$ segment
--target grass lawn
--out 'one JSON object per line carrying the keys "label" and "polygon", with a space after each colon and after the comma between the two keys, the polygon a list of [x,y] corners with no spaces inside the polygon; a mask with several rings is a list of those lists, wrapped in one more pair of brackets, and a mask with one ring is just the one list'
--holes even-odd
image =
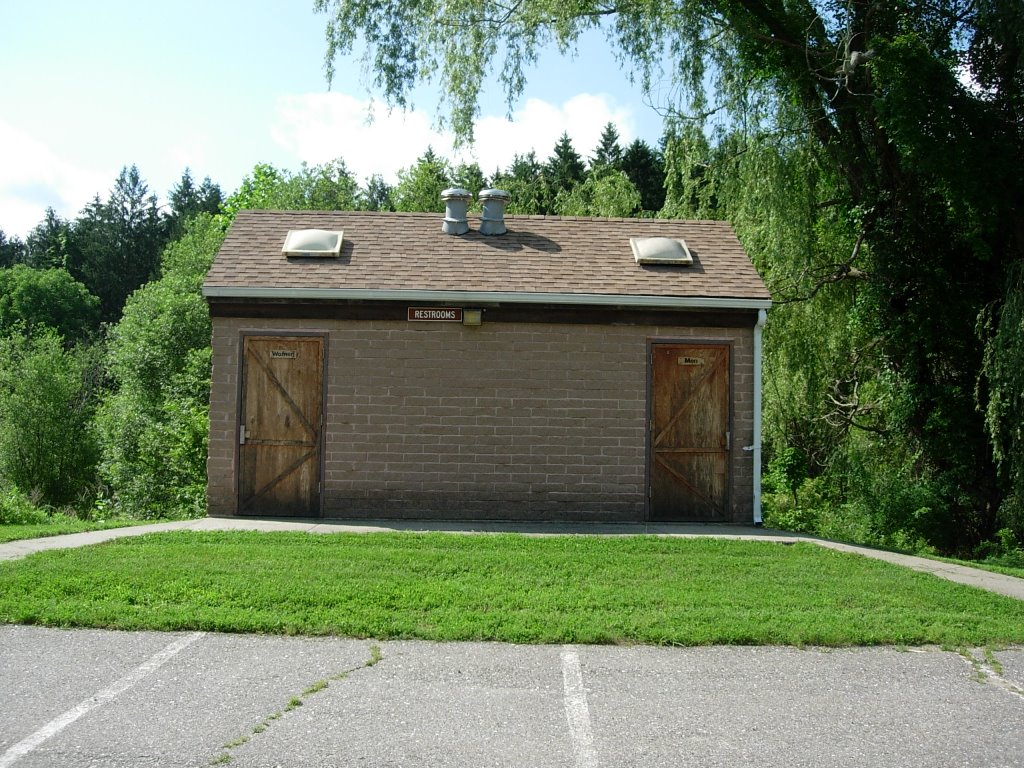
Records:
{"label": "grass lawn", "polygon": [[147,534],[86,548],[39,553],[23,560],[0,563],[0,622],[128,629],[201,630],[444,640],[494,640],[528,643],[769,644],[805,645],[942,644],[951,646],[1024,643],[1024,602],[972,589],[878,561],[803,544],[695,539],[568,537],[533,538],[516,535],[259,533],[255,532],[176,532]]}
{"label": "grass lawn", "polygon": [[101,522],[80,520],[76,518],[64,516],[54,516],[51,521],[43,523],[25,524],[6,524],[0,525],[0,543],[34,538],[38,538],[73,533],[138,525],[162,521],[143,521],[127,519],[119,519],[107,520]]}

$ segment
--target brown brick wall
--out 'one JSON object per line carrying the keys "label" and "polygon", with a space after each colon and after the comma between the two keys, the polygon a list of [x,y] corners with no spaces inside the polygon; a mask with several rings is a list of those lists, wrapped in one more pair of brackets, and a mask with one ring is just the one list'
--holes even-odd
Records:
{"label": "brown brick wall", "polygon": [[648,341],[697,339],[732,342],[733,434],[731,507],[737,522],[752,519],[752,454],[741,449],[752,442],[752,333],[751,329],[486,323],[478,328],[439,323],[256,320],[216,318],[214,322],[209,473],[210,514],[234,514],[239,335],[241,331],[329,331],[326,371],[324,507],[325,517],[430,517],[450,519],[643,520],[645,513]]}

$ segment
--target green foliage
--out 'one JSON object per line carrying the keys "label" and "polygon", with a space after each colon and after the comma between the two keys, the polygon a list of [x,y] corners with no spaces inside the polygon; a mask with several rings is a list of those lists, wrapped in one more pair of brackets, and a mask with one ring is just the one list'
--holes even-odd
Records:
{"label": "green foliage", "polygon": [[[154,402],[173,376],[181,371],[191,350],[209,347],[211,329],[208,307],[199,292],[202,276],[170,272],[137,291],[126,306],[121,320],[110,331],[108,372],[120,388],[131,388]],[[210,246],[220,236],[218,231],[200,241],[187,237],[169,247],[169,252]]]}
{"label": "green foliage", "polygon": [[949,549],[949,511],[935,486],[920,470],[917,456],[905,454],[906,446],[901,440],[867,439],[863,432],[848,435],[831,455],[829,470],[815,477],[807,477],[801,456],[789,448],[778,451],[771,461],[764,480],[765,523],[771,527],[814,534],[829,538],[926,554]]}
{"label": "green foliage", "polygon": [[992,444],[995,459],[1009,489],[1000,509],[1001,521],[1014,532],[1019,540],[1024,541],[1024,422],[1020,417],[1024,412],[1024,266],[1018,264],[1011,273],[1005,301],[998,310],[991,306],[984,312],[979,323],[979,336],[987,341],[984,356],[984,373],[988,386],[988,399],[985,408],[985,422]]}
{"label": "green foliage", "polygon": [[43,329],[32,336],[12,335],[0,339],[0,356],[6,363],[0,370],[0,478],[24,494],[36,494],[42,503],[57,506],[79,501],[95,482],[95,467],[98,451],[91,424],[94,407],[94,379],[97,367],[89,349],[66,349],[61,337],[51,329]]}
{"label": "green foliage", "polygon": [[398,172],[398,182],[392,192],[392,200],[397,211],[412,212],[444,212],[445,205],[441,198],[442,191],[452,186],[453,172],[447,160],[437,156],[430,147],[413,165]]}
{"label": "green foliage", "polygon": [[801,449],[789,446],[777,450],[769,463],[763,481],[763,487],[767,490],[776,489],[782,491],[787,491],[792,494],[794,505],[799,505],[798,489],[808,478],[808,470],[807,459]]}
{"label": "green foliage", "polygon": [[587,176],[586,180],[569,190],[561,190],[555,198],[554,208],[559,215],[576,216],[627,217],[634,215],[641,208],[641,196],[624,172],[604,167],[600,173],[593,173]]}
{"label": "green foliage", "polygon": [[18,237],[10,238],[0,228],[0,269],[7,268],[19,263],[23,263],[27,255],[26,246]]}
{"label": "green foliage", "polygon": [[394,211],[394,204],[392,200],[393,188],[385,182],[381,174],[374,174],[368,178],[364,187],[359,191],[357,199],[357,206],[359,210],[376,211]]}
{"label": "green foliage", "polygon": [[663,160],[659,152],[654,150],[642,140],[637,139],[628,146],[622,156],[621,167],[640,194],[642,210],[651,213],[661,211],[665,202],[665,173]]}
{"label": "green foliage", "polygon": [[537,161],[535,152],[532,151],[525,155],[515,155],[511,166],[505,172],[499,171],[494,174],[493,182],[495,187],[509,192],[510,198],[505,210],[510,214],[520,214],[533,215],[547,213],[546,192],[543,174],[543,166]]}
{"label": "green foliage", "polygon": [[249,175],[244,177],[238,189],[226,199],[223,205],[223,211],[230,219],[241,209],[296,210],[356,210],[360,195],[358,184],[342,159],[339,158],[326,164],[311,166],[304,163],[298,173],[278,169],[270,164],[257,164]]}
{"label": "green foliage", "polygon": [[198,188],[194,183],[190,169],[186,168],[180,180],[170,192],[169,196],[170,212],[168,218],[169,240],[177,240],[184,234],[186,221],[201,213],[212,215],[218,214],[224,201],[224,197],[219,186],[206,177]]}
{"label": "green foliage", "polygon": [[[528,69],[546,45],[569,51],[586,31],[601,27],[616,53],[635,69],[648,96],[672,93],[674,100],[661,105],[673,118],[665,151],[667,197],[663,216],[716,216],[732,221],[780,303],[766,330],[766,430],[770,451],[793,447],[806,454],[810,479],[827,474],[830,486],[844,487],[839,470],[864,435],[877,442],[879,456],[893,458],[892,475],[939,496],[945,514],[909,525],[906,499],[889,505],[897,530],[927,531],[927,540],[950,550],[968,551],[995,534],[1001,520],[1020,527],[1020,471],[1011,455],[1024,411],[1011,377],[1021,364],[1014,338],[1015,303],[1006,293],[1024,258],[1024,130],[1024,5],[1004,0],[864,3],[653,2],[605,7],[534,0],[509,7],[487,2],[443,6],[396,0],[317,0],[317,10],[328,12],[328,64],[360,38],[386,99],[398,104],[419,80],[441,75],[448,114],[456,134],[469,139],[481,86],[495,66],[510,102],[522,93]],[[662,75],[666,60],[676,89],[665,89]],[[648,210],[649,189],[632,177]],[[446,22],[455,11],[467,22],[455,27]],[[908,470],[901,462],[903,455],[916,457]]]}
{"label": "green foliage", "polygon": [[198,516],[205,512],[205,467],[208,418],[211,325],[207,306],[200,293],[201,283],[225,234],[219,222],[206,214],[190,220],[183,238],[169,246],[163,256],[161,278],[144,286],[129,299],[122,318],[110,333],[107,367],[117,387],[105,399],[96,420],[104,449],[100,470],[113,495],[116,510],[138,518]]}
{"label": "green foliage", "polygon": [[0,269],[0,333],[10,332],[16,326],[30,333],[43,327],[50,327],[70,342],[81,341],[96,331],[99,325],[99,300],[62,268],[35,269],[19,264],[9,269]]}
{"label": "green foliage", "polygon": [[237,211],[245,209],[280,209],[286,207],[283,203],[288,197],[288,175],[269,164],[257,164],[251,173],[243,177],[238,189],[224,201],[223,209],[228,218],[233,218]]}
{"label": "green foliage", "polygon": [[43,220],[27,236],[25,264],[40,269],[53,268],[66,268],[68,263],[68,253],[71,225],[65,220],[59,217],[52,207],[47,207]]}
{"label": "green foliage", "polygon": [[474,201],[476,200],[480,190],[488,188],[488,182],[478,164],[474,163],[462,164],[455,168],[452,174],[452,182],[456,187],[460,187],[468,190],[471,194]]}
{"label": "green foliage", "polygon": [[622,170],[623,152],[619,143],[619,134],[613,123],[609,122],[603,128],[598,146],[594,149],[594,154],[590,161],[590,167],[591,173],[600,173],[606,170]]}
{"label": "green foliage", "polygon": [[209,424],[208,397],[210,359],[208,350],[196,350],[188,355],[186,367],[161,391],[157,403],[149,402],[139,392],[124,388],[106,399],[98,418],[104,449],[101,471],[113,494],[114,511],[140,519],[187,517],[199,517],[205,514],[206,473],[205,468]]}
{"label": "green foliage", "polygon": [[292,177],[292,198],[285,207],[294,210],[355,210],[358,191],[358,184],[342,159],[339,158],[329,163],[310,167],[304,162],[299,173]]}
{"label": "green foliage", "polygon": [[99,298],[102,320],[109,322],[117,320],[128,296],[136,289],[155,276],[159,265],[160,254],[167,240],[167,225],[159,210],[156,196],[151,194],[135,166],[122,169],[107,200],[102,203],[98,196],[87,205],[68,232],[66,267],[73,277],[83,283],[91,293]]}
{"label": "green foliage", "polygon": [[36,506],[31,500],[27,494],[15,487],[0,488],[0,525],[39,525],[47,523],[51,517],[47,511]]}
{"label": "green foliage", "polygon": [[585,166],[581,157],[574,147],[570,138],[564,131],[556,144],[551,155],[545,164],[543,177],[546,185],[546,191],[549,200],[554,201],[560,193],[567,193],[584,180],[586,172]]}

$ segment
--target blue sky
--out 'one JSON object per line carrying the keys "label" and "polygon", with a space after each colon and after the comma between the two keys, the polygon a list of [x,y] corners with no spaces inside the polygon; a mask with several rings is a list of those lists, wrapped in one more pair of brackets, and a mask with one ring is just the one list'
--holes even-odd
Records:
{"label": "blue sky", "polygon": [[[32,3],[8,3],[0,13],[0,224],[6,234],[24,236],[42,217],[47,205],[71,219],[96,193],[105,198],[121,167],[134,163],[162,201],[187,165],[198,180],[207,175],[230,193],[257,162],[267,162],[289,169],[342,157],[361,181],[375,171],[390,179],[431,145],[441,154],[456,158],[449,136],[434,132],[438,94],[433,88],[419,90],[412,113],[390,115],[378,99],[372,125],[366,124],[372,93],[357,60],[338,60],[334,86],[328,91],[323,71],[325,16],[312,12],[312,2],[178,0],[174,2],[37,0]],[[575,60],[549,53],[532,74],[524,96],[512,107],[514,122],[508,123],[503,95],[497,85],[486,90],[472,156],[487,174],[510,163],[513,153],[534,150],[545,159],[563,129],[586,158],[591,152],[606,121],[615,122],[625,143],[639,137],[655,145],[661,133],[661,119],[612,58],[601,35],[586,37]]]}

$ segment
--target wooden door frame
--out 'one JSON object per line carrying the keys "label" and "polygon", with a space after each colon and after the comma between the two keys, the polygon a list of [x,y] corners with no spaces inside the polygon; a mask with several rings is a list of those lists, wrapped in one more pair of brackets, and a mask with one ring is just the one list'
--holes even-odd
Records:
{"label": "wooden door frame", "polygon": [[327,372],[329,360],[329,335],[328,331],[279,329],[274,330],[258,329],[244,329],[239,332],[237,352],[237,375],[234,435],[234,515],[240,515],[241,478],[241,449],[240,437],[242,425],[243,397],[243,370],[245,363],[245,340],[251,337],[319,337],[322,341],[321,390],[320,394],[322,425],[320,433],[318,480],[320,490],[318,494],[319,500],[318,518],[323,518],[325,505],[324,500],[326,445],[325,439],[328,423],[326,408],[327,404]]}
{"label": "wooden door frame", "polygon": [[653,481],[652,471],[653,457],[653,447],[652,442],[654,411],[654,371],[653,356],[656,348],[660,346],[710,346],[728,348],[729,355],[727,405],[728,411],[727,422],[729,431],[732,437],[728,454],[725,502],[726,512],[731,514],[734,482],[734,474],[733,461],[736,442],[736,435],[734,423],[735,413],[735,354],[736,340],[725,338],[683,337],[648,337],[646,345],[646,387],[645,460],[644,500],[644,522],[653,522],[652,505]]}

